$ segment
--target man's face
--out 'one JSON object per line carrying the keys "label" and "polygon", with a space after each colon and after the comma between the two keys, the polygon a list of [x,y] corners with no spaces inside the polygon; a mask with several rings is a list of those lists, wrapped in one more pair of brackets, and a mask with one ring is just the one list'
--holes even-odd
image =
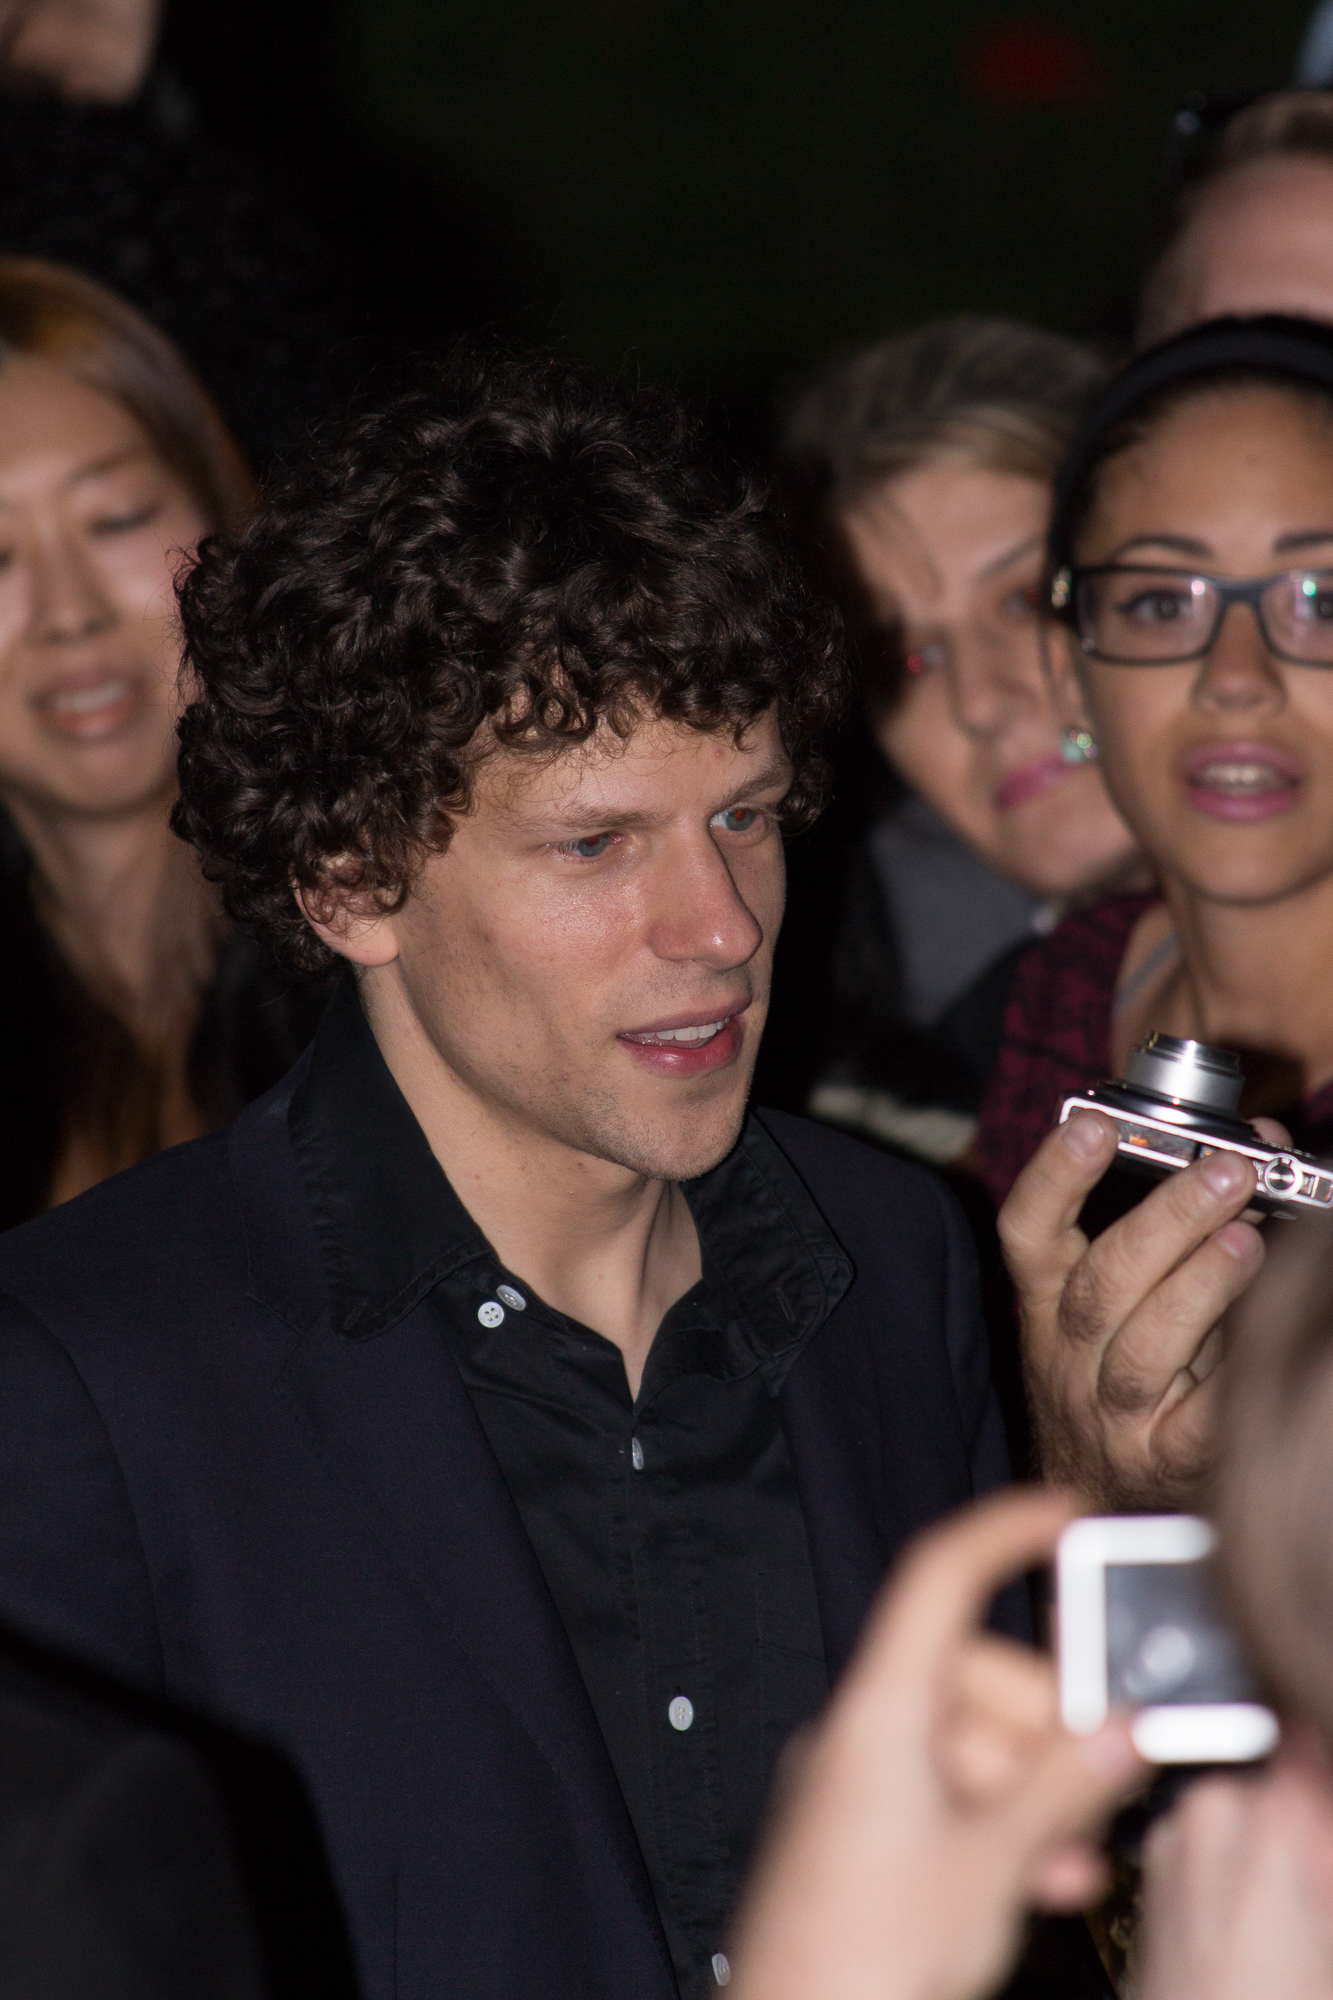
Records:
{"label": "man's face", "polygon": [[728,733],[706,735],[675,723],[644,721],[624,743],[605,734],[548,762],[498,749],[478,767],[473,799],[444,852],[429,858],[402,912],[384,920],[398,947],[396,961],[367,971],[363,991],[374,1024],[378,981],[396,979],[437,1058],[482,1112],[518,1131],[659,1179],[687,1179],[717,1164],[737,1139],[768,1005],[774,942],[783,911],[785,872],[777,812],[792,775],[771,713],[735,744]]}
{"label": "man's face", "polygon": [[1164,338],[1189,326],[1225,314],[1286,313],[1333,320],[1333,161],[1302,156],[1280,156],[1248,162],[1228,170],[1201,197],[1198,209],[1173,253],[1167,286],[1151,330],[1152,339]]}

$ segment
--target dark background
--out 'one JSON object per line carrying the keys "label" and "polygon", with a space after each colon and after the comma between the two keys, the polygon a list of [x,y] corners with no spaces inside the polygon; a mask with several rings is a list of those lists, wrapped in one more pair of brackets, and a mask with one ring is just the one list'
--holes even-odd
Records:
{"label": "dark background", "polygon": [[[1289,81],[1310,7],[1300,0],[1067,0],[1032,11],[984,0],[310,0],[168,0],[161,66],[188,132],[259,166],[278,210],[310,216],[329,260],[338,329],[328,337],[338,392],[375,378],[395,352],[430,350],[481,327],[504,339],[558,344],[613,369],[674,385],[701,406],[734,449],[764,458],[777,394],[837,344],[867,341],[944,311],[1005,312],[1117,342],[1129,329],[1136,278],[1156,221],[1171,116],[1185,93],[1278,87]],[[790,850],[791,890],[756,1088],[761,1101],[802,1110],[819,1064],[846,860],[888,778],[855,722],[837,747],[833,808]],[[282,385],[283,410],[228,408],[258,459],[299,407],[315,363],[293,350],[257,376]],[[237,292],[233,272],[203,324],[172,329],[204,359]],[[210,299],[206,272],[190,272],[140,301],[163,316],[172,299]],[[264,320],[275,253],[237,318]],[[256,380],[254,328],[232,358],[237,383]]]}
{"label": "dark background", "polygon": [[1122,333],[1156,198],[1168,117],[1185,90],[1282,84],[1291,74],[1308,0],[1071,0],[1030,11],[977,0],[451,0],[228,0],[169,0],[163,51],[212,135],[266,158],[335,233],[362,333],[430,344],[481,323],[518,337],[559,341],[604,364],[633,368],[727,409],[758,439],[776,386],[841,341],[869,338],[942,310],[1005,310],[1078,332]]}

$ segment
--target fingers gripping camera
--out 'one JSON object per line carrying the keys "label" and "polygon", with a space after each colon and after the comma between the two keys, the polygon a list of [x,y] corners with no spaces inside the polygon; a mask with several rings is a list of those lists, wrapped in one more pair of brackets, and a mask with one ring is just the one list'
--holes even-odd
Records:
{"label": "fingers gripping camera", "polygon": [[1245,1077],[1233,1052],[1200,1042],[1154,1033],[1134,1048],[1126,1062],[1124,1079],[1100,1082],[1063,1101],[1057,1118],[1062,1123],[1077,1111],[1095,1111],[1114,1120],[1118,1135],[1118,1156],[1122,1164],[1156,1178],[1180,1169],[1212,1152],[1227,1151],[1251,1159],[1257,1175],[1253,1206],[1274,1214],[1333,1213],[1333,1164],[1267,1144],[1237,1112]]}

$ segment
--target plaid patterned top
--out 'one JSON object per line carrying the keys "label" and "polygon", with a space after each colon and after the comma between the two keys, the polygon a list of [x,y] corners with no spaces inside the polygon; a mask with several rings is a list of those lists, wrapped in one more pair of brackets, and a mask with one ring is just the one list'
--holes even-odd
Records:
{"label": "plaid patterned top", "polygon": [[[1051,1127],[1062,1098],[1112,1073],[1110,1047],[1113,1005],[1120,969],[1135,923],[1157,899],[1152,893],[1112,897],[1073,914],[1020,960],[1007,1006],[1001,1052],[982,1104],[972,1156],[997,1205]],[[1331,1081],[1299,1104],[1277,1112],[1299,1149],[1333,1157],[1333,1085]]]}

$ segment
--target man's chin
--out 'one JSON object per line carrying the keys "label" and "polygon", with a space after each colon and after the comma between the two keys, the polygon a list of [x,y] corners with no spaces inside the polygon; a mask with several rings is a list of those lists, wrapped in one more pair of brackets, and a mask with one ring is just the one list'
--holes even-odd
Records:
{"label": "man's chin", "polygon": [[581,1150],[650,1179],[674,1182],[692,1180],[716,1167],[734,1149],[744,1125],[748,1088],[738,1086],[708,1103],[654,1103],[647,1107],[604,1097],[591,1096],[582,1107]]}

